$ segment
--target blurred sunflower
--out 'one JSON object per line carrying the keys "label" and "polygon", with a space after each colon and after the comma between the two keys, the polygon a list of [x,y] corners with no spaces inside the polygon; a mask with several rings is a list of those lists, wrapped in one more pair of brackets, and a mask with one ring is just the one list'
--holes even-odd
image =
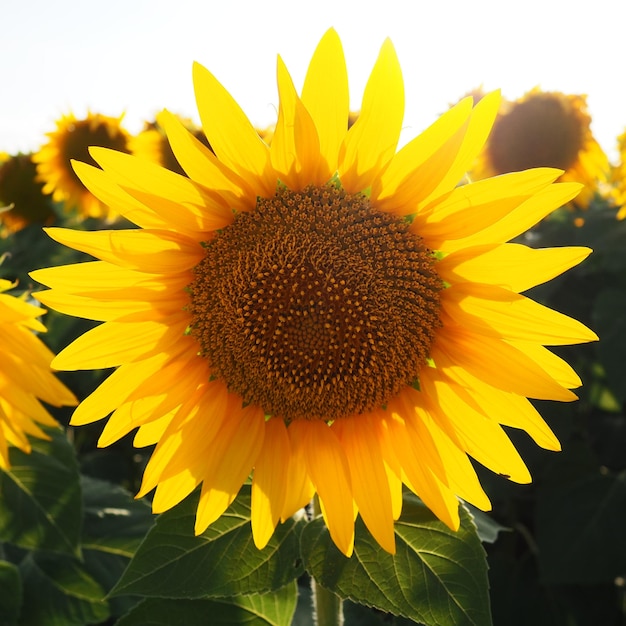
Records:
{"label": "blurred sunflower", "polygon": [[37,165],[38,179],[44,183],[43,192],[52,195],[53,201],[62,203],[67,212],[76,209],[79,215],[83,217],[106,218],[111,216],[110,208],[101,202],[85,187],[72,168],[71,161],[76,160],[96,165],[89,153],[89,146],[99,146],[114,149],[123,152],[129,152],[128,144],[131,136],[121,125],[123,115],[117,118],[89,112],[86,118],[78,120],[72,113],[62,116],[56,123],[56,130],[47,134],[49,141],[33,156],[33,160]]}
{"label": "blurred sunflower", "polygon": [[216,154],[191,135],[173,114],[159,117],[187,179],[141,159],[96,147],[91,153],[101,168],[76,163],[76,171],[87,186],[141,228],[127,231],[78,232],[67,229],[47,229],[53,240],[97,256],[99,261],[35,271],[31,276],[51,288],[36,295],[42,302],[64,313],[104,321],[59,353],[53,367],[65,370],[116,367],[116,371],[76,409],[71,424],[86,424],[110,415],[98,444],[105,447],[136,428],[135,446],[156,445],[144,474],[140,496],[155,488],[153,511],[169,510],[202,483],[194,531],[201,533],[225,511],[252,470],[252,535],[259,549],[267,544],[279,520],[286,519],[317,495],[332,539],[345,555],[352,554],[357,511],[383,549],[394,552],[394,521],[401,514],[403,482],[451,528],[459,528],[458,496],[485,510],[491,507],[467,455],[520,483],[530,482],[529,472],[501,425],[524,429],[543,447],[557,451],[560,444],[526,397],[570,401],[581,380],[566,363],[543,346],[592,341],[597,336],[581,324],[520,294],[581,262],[591,251],[585,248],[532,249],[506,242],[576,195],[579,183],[552,184],[561,171],[543,168],[498,177],[461,187],[456,186],[486,138],[498,108],[498,94],[487,95],[475,108],[467,98],[396,153],[404,106],[403,78],[392,43],[385,41],[367,84],[358,118],[348,131],[349,89],[341,41],[331,28],[315,50],[300,97],[280,56],[278,60],[279,115],[271,147],[264,143],[235,100],[207,69],[194,65],[194,85],[203,128]]}
{"label": "blurred sunflower", "polygon": [[[171,148],[165,132],[156,119],[154,121],[146,122],[142,131],[130,139],[129,145],[130,153],[136,156],[147,159],[181,175],[186,175],[175,156]],[[186,118],[178,117],[181,124],[198,140],[210,150],[212,149],[201,128],[197,126],[190,120]]]}
{"label": "blurred sunflower", "polygon": [[[181,175],[186,175],[173,152],[164,129],[159,123],[157,115],[157,120],[145,123],[142,131],[130,139],[129,146],[131,153],[136,156],[147,159]],[[186,130],[211,151],[211,146],[200,126],[196,126],[191,120],[177,116]],[[259,136],[269,144],[273,130],[271,127],[266,129],[257,129]]]}
{"label": "blurred sunflower", "polygon": [[496,175],[538,167],[553,167],[565,171],[558,181],[563,182],[571,181],[583,183],[584,187],[573,203],[580,208],[587,208],[595,194],[603,190],[609,170],[608,158],[593,136],[590,126],[591,118],[587,110],[586,95],[568,95],[558,92],[545,92],[535,88],[516,101],[503,101],[492,131],[483,150],[469,172],[472,179],[479,180]]}
{"label": "blurred sunflower", "polygon": [[10,210],[1,210],[0,215],[0,236],[5,237],[9,234],[20,230],[30,224],[51,224],[55,218],[54,210],[49,197],[43,193],[43,184],[37,181],[36,167],[30,154],[18,154],[13,156],[8,156],[3,160],[0,155],[0,209],[11,206]]}
{"label": "blurred sunflower", "polygon": [[37,318],[45,311],[5,292],[16,286],[9,281],[0,278],[0,341],[3,347],[0,353],[0,468],[6,470],[10,468],[8,445],[14,446],[29,454],[32,448],[27,436],[51,439],[39,426],[58,426],[57,422],[42,405],[41,401],[53,406],[75,406],[77,402],[73,394],[55,377],[50,368],[50,364],[54,356],[34,332],[45,332],[46,328]]}
{"label": "blurred sunflower", "polygon": [[621,220],[626,218],[626,131],[617,138],[619,161],[612,169],[611,178],[613,193],[613,198],[619,209],[617,215],[617,219]]}

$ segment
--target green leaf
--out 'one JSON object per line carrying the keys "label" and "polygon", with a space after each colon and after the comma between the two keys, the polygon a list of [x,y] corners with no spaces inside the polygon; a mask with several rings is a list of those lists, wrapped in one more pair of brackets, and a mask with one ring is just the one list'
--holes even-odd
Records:
{"label": "green leaf", "polygon": [[16,626],[20,612],[22,600],[22,584],[19,570],[14,564],[0,559],[0,626]]}
{"label": "green leaf", "polygon": [[495,521],[493,517],[475,507],[469,503],[463,501],[463,505],[470,515],[476,527],[478,536],[482,542],[493,543],[497,540],[499,533],[505,531],[510,531],[511,529],[504,526]]}
{"label": "green leaf", "polygon": [[624,575],[626,559],[626,542],[624,538],[624,521],[626,517],[626,470],[616,475],[598,473],[580,478],[570,483],[541,490],[538,498],[537,509],[537,540],[539,548],[539,564],[542,581],[549,583],[572,583],[589,584],[606,582],[613,583],[617,577]]}
{"label": "green leaf", "polygon": [[81,480],[84,506],[84,525],[82,537],[82,548],[106,552],[131,559],[137,549],[156,519],[145,500],[135,500],[129,492],[121,487],[105,481],[83,476]]}
{"label": "green leaf", "polygon": [[391,555],[382,550],[359,519],[357,523],[354,553],[350,560],[342,555],[331,540],[322,519],[315,520],[306,526],[301,536],[306,569],[320,584],[343,598],[417,621],[428,626],[491,626],[486,557],[474,525],[465,509],[461,507],[461,528],[456,532],[450,530],[415,498],[405,497],[402,517],[395,525],[396,541],[396,555]]}
{"label": "green leaf", "polygon": [[82,626],[103,621],[109,616],[109,612],[102,587],[90,576],[78,561],[69,556],[49,553],[30,553],[20,565],[24,589],[24,599],[19,624],[27,625],[44,624],[48,626]]}
{"label": "green leaf", "polygon": [[[155,517],[145,500],[135,500],[128,491],[112,483],[83,476],[81,481],[84,505],[84,519],[82,545],[85,570],[100,584],[106,593],[112,589],[121,577],[134,553],[154,523]],[[137,603],[137,599],[124,596],[108,599],[111,615],[120,616],[124,614]]]}
{"label": "green leaf", "polygon": [[231,626],[236,625],[257,626],[291,626],[297,600],[297,587],[295,581],[274,592],[265,594],[243,595],[223,600],[188,600],[154,599],[144,600],[119,621],[116,626],[170,626],[174,624],[183,624],[187,626]]}
{"label": "green leaf", "polygon": [[12,543],[27,549],[42,549],[64,553],[79,554],[79,543],[82,515],[82,508],[78,469],[73,449],[61,429],[45,429],[52,439],[48,441],[32,438],[32,451],[29,455],[15,448],[10,449],[11,470],[7,471],[0,470],[0,540]]}
{"label": "green leaf", "polygon": [[250,486],[244,485],[239,495],[226,512],[201,535],[194,536],[193,528],[199,496],[195,492],[179,505],[159,516],[155,525],[139,548],[124,575],[112,592],[115,595],[122,593],[151,597],[190,599],[225,597],[274,591],[298,577],[303,570],[298,554],[299,538],[303,523],[291,519],[279,525],[267,546],[259,551],[253,543],[250,524]]}

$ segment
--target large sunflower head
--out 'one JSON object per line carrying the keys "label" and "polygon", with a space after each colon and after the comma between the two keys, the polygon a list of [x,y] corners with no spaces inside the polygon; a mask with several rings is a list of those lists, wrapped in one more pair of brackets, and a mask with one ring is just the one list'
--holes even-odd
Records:
{"label": "large sunflower head", "polygon": [[[0,237],[17,231],[30,224],[50,224],[54,221],[55,215],[53,207],[49,197],[43,193],[43,184],[37,181],[36,167],[30,154],[18,154],[7,158],[3,162],[0,156],[0,211]],[[9,210],[1,210],[9,207]]]}
{"label": "large sunflower head", "polygon": [[75,412],[71,423],[79,425],[110,416],[99,441],[104,447],[137,428],[135,445],[156,445],[144,474],[141,495],[155,489],[153,511],[167,511],[201,484],[195,529],[200,534],[224,512],[252,473],[252,533],[259,548],[267,544],[279,520],[290,517],[317,493],[332,539],[347,556],[352,552],[356,511],[383,548],[394,552],[394,520],[400,516],[403,484],[413,490],[451,529],[459,526],[459,497],[487,510],[490,505],[468,457],[519,482],[530,482],[529,473],[502,426],[526,429],[540,446],[556,451],[560,445],[527,398],[571,401],[580,380],[568,365],[544,346],[591,341],[597,337],[580,323],[536,303],[520,293],[578,264],[590,251],[582,248],[535,250],[506,242],[576,195],[579,183],[553,184],[562,171],[545,167],[457,186],[486,139],[498,109],[499,94],[486,95],[476,107],[466,98],[398,152],[404,105],[403,79],[393,45],[386,40],[368,80],[358,118],[348,130],[349,92],[344,54],[337,33],[330,29],[316,49],[299,95],[282,60],[278,59],[279,118],[269,147],[224,87],[201,65],[194,66],[194,82],[201,121],[214,153],[189,133],[175,116],[164,112],[159,120],[188,179],[143,160],[99,147],[90,152],[100,168],[78,163],[75,170],[88,187],[139,227],[128,231],[75,232],[63,229],[47,230],[55,240],[98,257],[100,261],[35,271],[32,277],[52,288],[36,296],[59,311],[104,322],[61,351],[53,365],[61,369],[118,368]]}
{"label": "large sunflower head", "polygon": [[476,180],[495,175],[538,167],[552,167],[564,170],[560,180],[579,182],[585,185],[573,203],[585,209],[596,193],[602,191],[607,179],[609,168],[608,158],[593,136],[590,125],[592,121],[587,109],[586,97],[582,95],[568,95],[558,92],[547,92],[535,88],[516,101],[503,101],[492,131],[483,151],[471,170],[471,176]]}
{"label": "large sunflower head", "polygon": [[66,211],[76,210],[79,216],[99,218],[112,216],[114,213],[111,208],[101,202],[90,190],[85,187],[71,165],[73,160],[95,164],[89,153],[90,146],[97,146],[109,148],[128,153],[129,134],[122,126],[122,116],[117,118],[90,112],[84,119],[78,119],[71,113],[62,116],[56,123],[56,130],[47,133],[48,141],[32,158],[37,165],[38,179],[44,183],[43,192],[51,195],[54,201],[62,204]]}
{"label": "large sunflower head", "polygon": [[58,426],[57,422],[42,405],[42,401],[53,406],[73,406],[77,404],[75,397],[53,374],[49,366],[54,356],[35,333],[47,331],[37,318],[46,311],[6,292],[16,286],[9,281],[0,278],[0,340],[2,347],[0,354],[0,469],[10,469],[9,446],[15,446],[28,454],[32,449],[28,436],[44,439],[51,439],[40,426]]}

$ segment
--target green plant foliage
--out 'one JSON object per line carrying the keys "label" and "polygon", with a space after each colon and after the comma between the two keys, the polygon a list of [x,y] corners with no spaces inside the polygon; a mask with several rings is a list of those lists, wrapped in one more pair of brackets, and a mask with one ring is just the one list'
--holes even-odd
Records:
{"label": "green plant foliage", "polygon": [[183,600],[149,599],[143,601],[118,622],[117,626],[169,626],[180,623],[186,626],[205,626],[209,623],[213,626],[233,626],[237,625],[254,626],[291,626],[297,600],[296,582],[292,582],[273,592],[265,594],[240,595],[235,597],[218,600],[203,599],[199,600]]}
{"label": "green plant foliage", "polygon": [[11,470],[0,472],[0,539],[28,549],[41,549],[78,555],[80,551],[79,544],[82,506],[78,467],[73,449],[61,429],[46,429],[51,440],[32,439],[32,453],[26,454],[15,448],[10,449]]}
{"label": "green plant foliage", "polygon": [[257,549],[252,540],[250,524],[250,488],[244,485],[239,496],[226,512],[200,536],[194,536],[193,529],[199,494],[193,494],[178,506],[160,516],[155,526],[146,537],[124,575],[112,593],[138,594],[143,597],[185,598],[229,597],[274,591],[297,578],[303,570],[298,554],[299,536],[304,523],[292,519],[279,526],[267,546],[262,550]]}
{"label": "green plant foliage", "polygon": [[0,624],[3,626],[16,626],[21,609],[22,597],[22,582],[18,568],[13,564],[6,561],[0,560]]}
{"label": "green plant foliage", "polygon": [[62,626],[79,625],[102,621],[110,615],[104,596],[104,591],[97,581],[92,578],[81,563],[68,556],[39,552],[27,556],[19,565],[24,588],[24,598],[32,600],[23,603],[19,623],[28,624],[46,624]]}
{"label": "green plant foliage", "polygon": [[462,508],[462,526],[458,532],[451,531],[414,497],[406,496],[402,515],[395,528],[397,552],[395,556],[382,552],[362,523],[357,523],[357,538],[352,558],[346,559],[334,545],[321,519],[309,524],[302,534],[303,554],[307,570],[322,586],[335,592],[343,598],[432,626],[445,626],[449,624],[483,626],[491,624],[487,583],[487,567],[485,554],[469,514]]}

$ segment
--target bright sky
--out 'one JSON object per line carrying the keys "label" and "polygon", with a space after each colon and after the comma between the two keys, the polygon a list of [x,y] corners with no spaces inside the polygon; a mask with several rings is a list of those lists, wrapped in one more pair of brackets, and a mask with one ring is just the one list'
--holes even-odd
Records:
{"label": "bright sky", "polygon": [[487,90],[501,88],[504,96],[514,99],[533,87],[587,95],[595,137],[614,160],[616,139],[626,128],[626,83],[622,76],[624,57],[622,0],[357,0],[352,2],[339,0],[105,0],[22,0],[3,5],[0,38],[0,151],[12,152],[37,150],[59,116],[72,110],[79,117],[89,110],[115,116],[125,112],[125,126],[134,133],[162,107],[197,121],[190,68],[194,59],[209,68],[236,98],[253,123],[261,127],[275,122],[277,100],[275,74],[277,53],[284,59],[299,90],[311,55],[322,34],[333,25],[343,41],[350,80],[352,108],[358,110],[365,82],[385,37],[392,38],[403,70],[407,101],[405,119],[407,139],[418,133],[466,92],[482,84]]}

